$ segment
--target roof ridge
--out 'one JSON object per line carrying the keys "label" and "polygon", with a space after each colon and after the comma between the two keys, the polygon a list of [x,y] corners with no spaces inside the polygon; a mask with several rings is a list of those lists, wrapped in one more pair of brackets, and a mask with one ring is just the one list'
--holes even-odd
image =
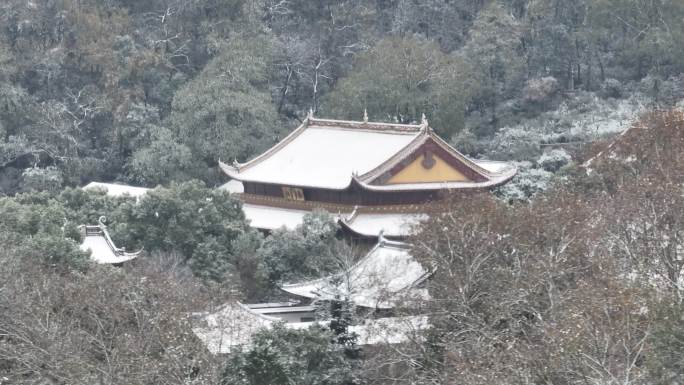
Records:
{"label": "roof ridge", "polygon": [[394,129],[398,131],[412,132],[416,132],[422,129],[423,125],[419,124],[392,123],[382,122],[373,122],[349,120],[326,119],[310,117],[310,123],[325,126],[329,126],[336,127],[334,126],[356,129],[366,129],[376,131],[388,131]]}
{"label": "roof ridge", "polygon": [[238,173],[259,163],[268,158],[288,144],[301,134],[309,126],[309,122],[313,119],[311,115],[308,115],[297,128],[280,141],[258,156],[246,162],[242,163],[235,161],[233,166],[223,163],[219,158],[219,165],[225,172],[226,170],[223,166],[233,169]]}

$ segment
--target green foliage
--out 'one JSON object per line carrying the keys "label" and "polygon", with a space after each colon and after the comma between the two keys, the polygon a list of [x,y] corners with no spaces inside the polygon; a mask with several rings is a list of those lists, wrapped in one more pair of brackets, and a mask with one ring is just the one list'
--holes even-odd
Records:
{"label": "green foliage", "polygon": [[658,305],[657,320],[656,326],[650,336],[651,347],[648,356],[648,365],[654,376],[657,384],[668,384],[679,383],[684,380],[684,305],[680,302],[665,300]]}
{"label": "green foliage", "polygon": [[195,158],[203,159],[212,165],[218,158],[226,159],[245,158],[258,152],[274,142],[273,128],[276,126],[277,118],[268,87],[269,67],[272,43],[264,36],[250,39],[233,39],[225,43],[217,57],[211,60],[199,75],[180,89],[174,97],[171,116],[169,122],[182,144],[190,148]]}
{"label": "green foliage", "polygon": [[128,208],[129,210],[121,220],[127,228],[118,230],[125,238],[128,244],[140,244],[148,250],[173,251],[178,252],[190,259],[199,245],[206,241],[215,244],[228,245],[244,230],[246,225],[240,202],[228,193],[222,190],[206,188],[201,182],[192,181],[173,185],[168,188],[155,189],[147,193],[138,204]]}
{"label": "green foliage", "polygon": [[135,183],[152,186],[171,181],[182,181],[191,179],[191,175],[201,175],[196,164],[197,160],[190,149],[185,145],[178,142],[171,131],[162,127],[153,127],[150,131],[150,145],[134,151],[128,163],[129,179]]}
{"label": "green foliage", "polygon": [[265,265],[257,252],[265,240],[261,232],[255,229],[249,229],[238,236],[232,243],[232,263],[236,274],[232,277],[240,287],[245,298],[249,301],[256,301],[264,295],[271,285],[268,283],[268,273]]}
{"label": "green foliage", "polygon": [[257,251],[258,257],[262,260],[271,283],[323,276],[328,272],[335,269],[338,265],[336,252],[337,242],[334,236],[337,229],[336,225],[331,216],[322,212],[314,212],[306,215],[302,224],[293,231],[282,229],[275,230],[265,239],[262,245]]}
{"label": "green foliage", "polygon": [[464,46],[461,54],[470,65],[471,70],[468,75],[476,82],[472,88],[473,98],[472,103],[479,105],[482,110],[491,109],[491,123],[494,128],[498,127],[496,109],[501,100],[508,98],[516,93],[522,86],[524,63],[518,53],[522,33],[520,24],[499,4],[492,2],[490,6],[485,9],[479,14],[470,31],[469,41]]}
{"label": "green foliage", "polygon": [[[13,198],[0,198],[0,232],[26,255],[41,260],[49,265],[61,265],[82,269],[87,261],[85,254],[79,251],[80,233],[76,226],[97,223],[98,218],[103,215],[107,216],[109,229],[116,245],[131,248],[142,247],[151,253],[160,252],[179,254],[196,276],[208,281],[219,281],[234,273],[239,276],[234,267],[233,243],[253,232],[247,228],[240,202],[224,191],[206,188],[201,182],[192,181],[153,190],[137,202],[135,198],[129,197],[115,198],[107,196],[104,191],[86,191],[79,189],[66,189],[56,196],[45,193],[20,194]],[[243,259],[246,252],[243,243],[239,240],[237,249]]]}
{"label": "green foliage", "polygon": [[293,330],[282,325],[277,325],[270,330],[262,330],[254,336],[250,347],[243,351],[231,353],[223,373],[222,384],[251,385],[284,384],[319,385],[334,385],[353,384],[353,374],[344,356],[343,352],[330,343],[332,336],[330,332],[314,326],[306,330]]}
{"label": "green foliage", "polygon": [[391,37],[379,41],[373,48],[359,56],[350,76],[342,80],[335,90],[330,94],[325,106],[325,111],[334,116],[360,120],[365,108],[371,118],[382,121],[419,122],[424,112],[432,121],[431,125],[446,136],[463,128],[463,113],[468,96],[463,62],[456,58],[442,53],[436,44],[420,39]]}
{"label": "green foliage", "polygon": [[16,251],[18,257],[26,260],[30,263],[36,263],[64,270],[74,269],[79,270],[85,270],[88,264],[87,253],[82,252],[79,248],[80,234],[74,225],[66,221],[66,212],[60,204],[44,194],[22,194],[17,199],[5,198],[0,198],[0,230],[5,248]]}
{"label": "green foliage", "polygon": [[22,175],[23,181],[24,189],[28,191],[56,191],[60,189],[63,183],[62,178],[61,171],[54,166],[50,166],[45,168],[38,168],[36,167],[25,169]]}

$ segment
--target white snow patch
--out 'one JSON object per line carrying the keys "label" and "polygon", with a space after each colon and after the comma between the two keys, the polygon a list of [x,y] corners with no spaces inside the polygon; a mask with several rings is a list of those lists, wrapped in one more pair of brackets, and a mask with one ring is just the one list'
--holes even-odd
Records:
{"label": "white snow patch", "polygon": [[[282,323],[279,319],[259,314],[239,303],[225,305],[215,313],[200,313],[194,314],[197,326],[192,329],[193,333],[201,340],[212,354],[227,354],[237,348],[245,348],[250,346],[252,338],[258,331],[272,328],[276,323],[281,323],[287,328],[298,330],[307,329],[315,325],[326,326],[330,321]],[[349,331],[357,334],[357,344],[362,345],[396,344],[419,338],[421,332],[427,330],[430,326],[428,317],[423,315],[415,316],[393,317],[374,319],[368,319],[357,325],[350,326]]]}
{"label": "white snow patch", "polygon": [[107,183],[96,182],[92,182],[81,188],[84,190],[104,190],[108,196],[118,197],[127,195],[138,199],[147,193],[151,189],[147,188],[127,185]]}
{"label": "white snow patch", "polygon": [[365,174],[380,165],[410,143],[421,132],[385,132],[343,129],[315,126],[310,126],[290,142],[267,158],[240,171],[240,178],[245,180],[295,186],[308,186],[335,189],[342,189],[348,186],[351,181],[352,173]]}
{"label": "white snow patch", "polygon": [[427,290],[413,287],[429,273],[412,257],[407,247],[397,242],[384,241],[379,243],[368,254],[346,271],[322,279],[294,284],[286,284],[282,286],[282,290],[301,297],[321,299],[347,298],[358,306],[373,308],[392,308],[400,301],[406,297],[410,299],[424,299],[428,297]]}

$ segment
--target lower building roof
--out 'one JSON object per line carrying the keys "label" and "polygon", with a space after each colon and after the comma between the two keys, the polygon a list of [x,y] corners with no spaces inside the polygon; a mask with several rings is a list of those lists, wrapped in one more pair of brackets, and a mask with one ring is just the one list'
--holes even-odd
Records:
{"label": "lower building roof", "polygon": [[388,213],[366,212],[357,208],[349,216],[340,216],[338,223],[346,229],[356,235],[367,238],[376,238],[382,233],[385,237],[396,238],[402,238],[410,236],[414,231],[416,226],[428,218],[427,214],[421,213]]}
{"label": "lower building roof", "polygon": [[242,208],[246,218],[252,227],[264,230],[273,230],[281,228],[292,230],[302,223],[304,216],[310,211],[302,210],[290,209],[250,204],[245,203]]}
{"label": "lower building roof", "polygon": [[130,254],[123,249],[115,246],[104,224],[104,217],[101,217],[98,225],[92,226],[80,226],[84,231],[84,237],[79,249],[83,251],[90,252],[90,259],[99,264],[117,264],[129,261],[136,258],[140,254],[142,250]]}
{"label": "lower building roof", "polygon": [[132,197],[139,198],[148,192],[150,189],[148,188],[126,185],[110,183],[92,182],[81,188],[84,190],[94,190],[99,189],[105,191],[107,195],[116,197],[121,196],[128,195]]}
{"label": "lower building roof", "polygon": [[[307,329],[315,325],[326,326],[330,321],[285,323],[280,319],[261,314],[238,302],[225,304],[215,312],[209,312],[193,314],[195,321],[192,331],[204,344],[212,354],[225,354],[241,348],[250,347],[254,334],[261,330],[268,329],[279,323],[288,328],[298,330]],[[417,315],[415,316],[392,317],[364,320],[361,324],[349,326],[349,331],[357,334],[357,344],[362,345],[396,344],[417,339],[420,333],[430,328],[428,315]]]}
{"label": "lower building roof", "polygon": [[333,300],[346,299],[361,307],[384,309],[394,308],[405,299],[412,300],[428,298],[427,290],[416,287],[431,274],[410,254],[410,246],[404,243],[390,241],[380,237],[378,244],[364,257],[344,271],[324,278],[297,283],[281,285],[281,289],[286,292],[297,296],[319,300]]}

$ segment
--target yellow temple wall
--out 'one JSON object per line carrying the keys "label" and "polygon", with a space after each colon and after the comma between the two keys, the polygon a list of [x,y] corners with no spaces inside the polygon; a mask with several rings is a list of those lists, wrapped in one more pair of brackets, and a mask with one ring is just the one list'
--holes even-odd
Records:
{"label": "yellow temple wall", "polygon": [[435,155],[431,155],[434,160],[434,165],[428,169],[423,166],[424,154],[420,156],[399,172],[389,179],[388,184],[423,183],[443,182],[464,181],[469,181],[469,179],[442,159]]}

